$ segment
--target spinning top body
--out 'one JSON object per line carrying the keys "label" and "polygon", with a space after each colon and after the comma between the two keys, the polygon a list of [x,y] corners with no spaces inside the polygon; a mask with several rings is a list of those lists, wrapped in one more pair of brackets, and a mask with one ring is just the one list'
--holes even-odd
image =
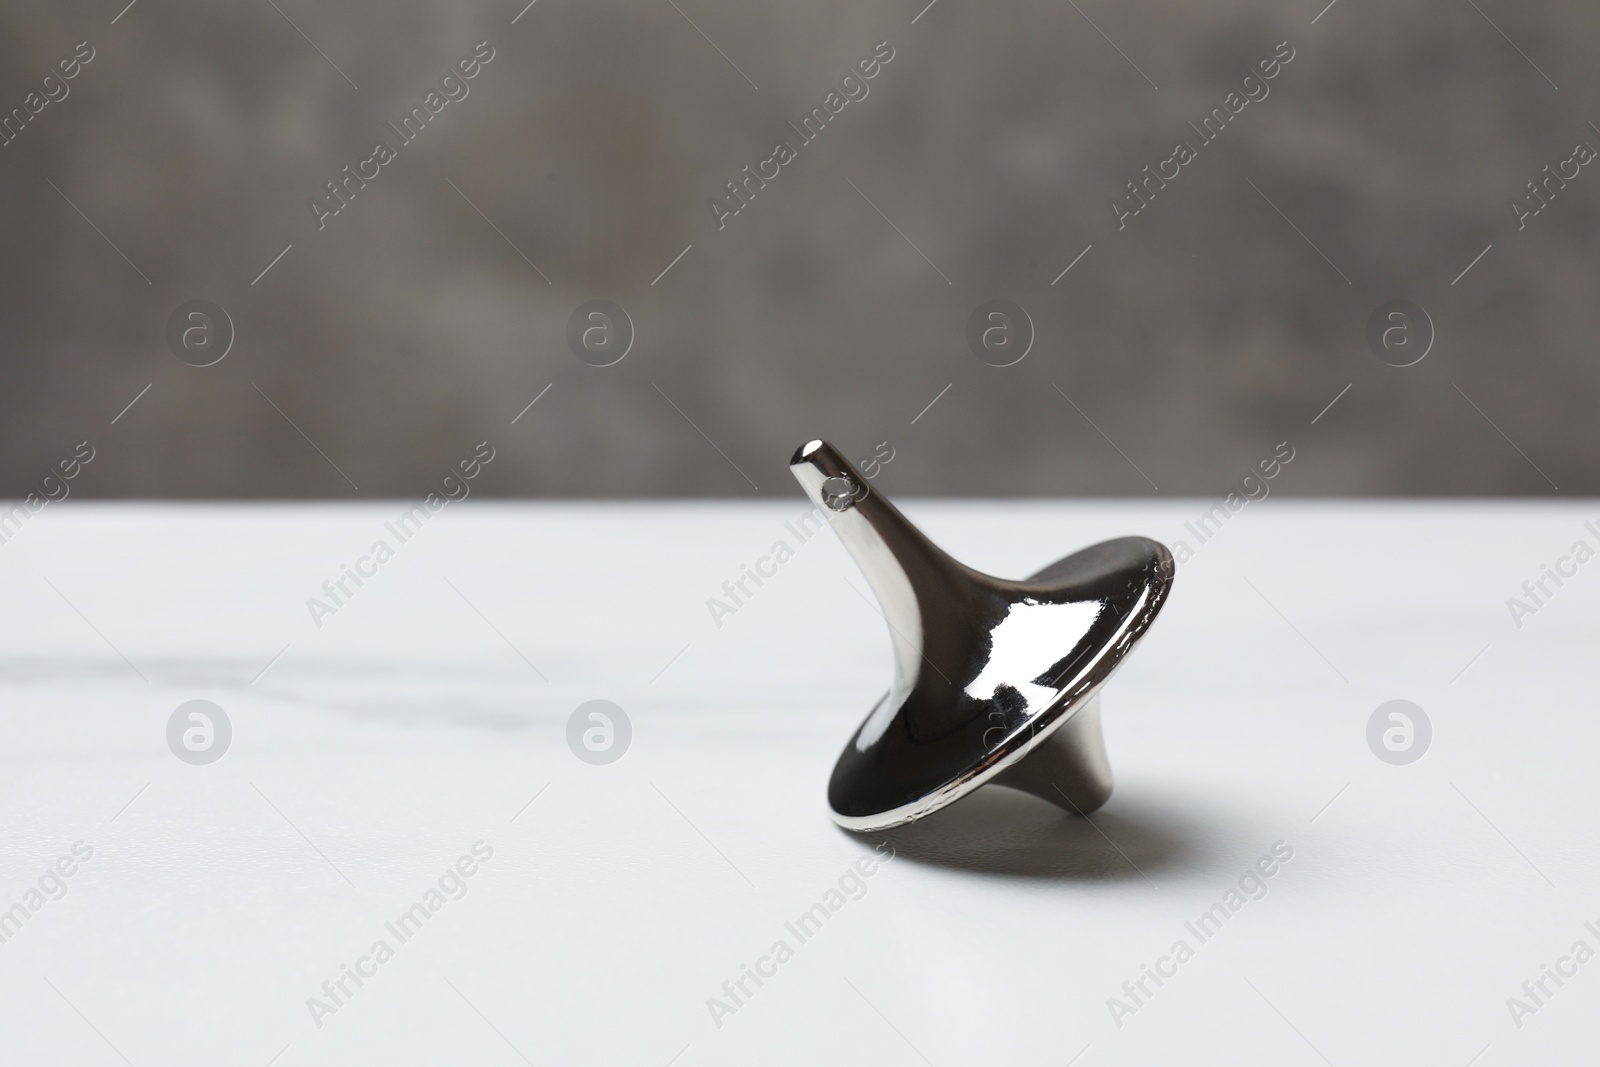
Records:
{"label": "spinning top body", "polygon": [[1098,690],[1147,631],[1167,598],[1175,570],[1167,547],[1145,537],[1121,537],[1075,552],[1019,582],[995,578],[966,567],[933,544],[829,444],[814,440],[798,449],[790,470],[833,527],[871,585],[890,632],[895,664],[891,687],[856,731],[836,763],[827,794],[836,823],[857,832],[884,829],[922,818],[991,781],[1029,792],[1080,815],[1103,805],[1112,789],[1099,718]]}

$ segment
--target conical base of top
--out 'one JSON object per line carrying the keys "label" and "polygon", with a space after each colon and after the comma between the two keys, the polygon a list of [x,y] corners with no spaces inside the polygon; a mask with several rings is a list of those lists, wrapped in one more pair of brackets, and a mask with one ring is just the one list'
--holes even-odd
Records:
{"label": "conical base of top", "polygon": [[1020,760],[991,779],[992,783],[1027,792],[1077,815],[1088,815],[1103,805],[1112,794],[1113,780],[1102,731],[1099,698],[1098,693],[1043,742]]}

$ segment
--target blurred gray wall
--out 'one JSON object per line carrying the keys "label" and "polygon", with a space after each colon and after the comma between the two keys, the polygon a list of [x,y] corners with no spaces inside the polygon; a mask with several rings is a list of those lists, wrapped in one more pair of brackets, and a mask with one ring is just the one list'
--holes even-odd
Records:
{"label": "blurred gray wall", "polygon": [[[344,498],[424,493],[483,439],[497,450],[476,490],[504,496],[794,495],[784,465],[797,444],[822,435],[862,458],[893,450],[881,483],[904,495],[1221,494],[1285,440],[1296,450],[1274,487],[1293,494],[1586,494],[1600,490],[1600,455],[1590,444],[1600,384],[1595,259],[1600,167],[1586,166],[1520,229],[1508,201],[1583,141],[1600,148],[1600,8],[1490,0],[1149,2],[732,3],[722,0],[424,2],[10,0],[0,12],[0,105],[9,115],[84,40],[95,57],[0,150],[0,495],[26,495],[85,439],[96,452],[71,489],[85,496]],[[321,230],[308,203],[374,144],[483,41],[495,58]],[[1436,335],[1424,360],[1406,368],[1379,361],[1364,335],[1373,310],[1396,298],[1425,307]],[[194,368],[168,350],[167,318],[193,298],[224,307],[237,335],[220,364]],[[968,317],[992,298],[1024,307],[1036,337],[1021,363],[995,368],[968,349]],[[568,317],[593,298],[620,304],[636,331],[626,359],[596,368],[568,349]],[[788,130],[884,40],[895,56],[809,145]],[[721,230],[707,202],[782,139],[798,155]],[[1210,144],[1191,131],[1283,40],[1295,56]],[[1183,139],[1198,156],[1120,231],[1109,202]]]}

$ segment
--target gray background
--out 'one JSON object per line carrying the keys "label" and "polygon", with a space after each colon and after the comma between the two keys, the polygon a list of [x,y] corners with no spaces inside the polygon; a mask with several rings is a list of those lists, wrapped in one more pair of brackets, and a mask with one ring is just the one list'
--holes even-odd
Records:
{"label": "gray background", "polygon": [[[1462,0],[1312,3],[905,2],[738,5],[716,0],[615,3],[478,3],[141,0],[11,1],[0,12],[0,109],[17,107],[57,60],[88,39],[98,55],[0,156],[0,495],[25,495],[85,438],[98,453],[71,490],[101,496],[342,498],[421,495],[484,438],[499,454],[474,491],[506,496],[794,495],[784,466],[795,445],[819,435],[862,457],[886,440],[896,455],[881,484],[908,495],[1220,494],[1282,440],[1297,451],[1273,489],[1290,494],[1550,494],[1600,491],[1600,460],[1587,442],[1597,390],[1593,245],[1600,177],[1590,166],[1520,233],[1506,201],[1580,139],[1599,146],[1594,7]],[[484,39],[497,56],[433,124],[320,233],[306,202]],[[719,233],[706,202],[885,39],[896,57],[797,160]],[[1282,39],[1297,51],[1270,89],[1120,233],[1107,203],[1147,163],[1156,163]],[[162,337],[169,313],[194,297],[226,307],[239,334],[227,359],[203,370],[179,362]],[[1368,315],[1394,297],[1426,306],[1438,331],[1428,358],[1406,369],[1380,364],[1363,340]],[[995,369],[969,353],[963,331],[974,307],[996,297],[1027,308],[1038,338],[1021,364]],[[572,309],[597,297],[626,307],[638,332],[628,358],[606,369],[584,365],[564,342]]]}

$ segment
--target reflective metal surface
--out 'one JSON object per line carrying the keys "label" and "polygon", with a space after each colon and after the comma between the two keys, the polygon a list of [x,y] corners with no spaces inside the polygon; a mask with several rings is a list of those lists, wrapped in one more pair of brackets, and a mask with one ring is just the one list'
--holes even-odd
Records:
{"label": "reflective metal surface", "polygon": [[1106,802],[1112,787],[1100,726],[1097,691],[1146,632],[1169,594],[1175,566],[1166,546],[1143,537],[1118,537],[1071,554],[1020,582],[995,578],[963,566],[928,540],[830,444],[812,440],[791,459],[791,471],[834,528],[872,588],[890,632],[894,658],[894,681],[839,756],[827,793],[834,821],[851,830],[880,830],[924,817],[990,781],[1026,791],[1085,815]]}

